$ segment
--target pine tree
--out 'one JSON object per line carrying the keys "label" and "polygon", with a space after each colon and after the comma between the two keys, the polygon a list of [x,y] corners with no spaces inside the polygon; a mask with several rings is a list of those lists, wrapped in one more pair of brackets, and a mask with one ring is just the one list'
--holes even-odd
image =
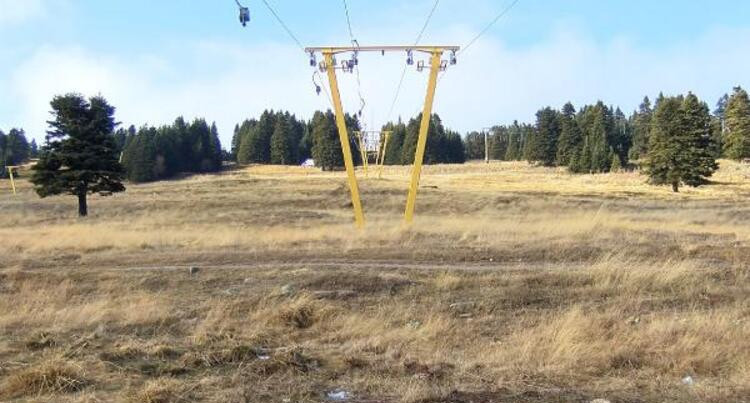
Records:
{"label": "pine tree", "polygon": [[739,161],[745,159],[750,158],[750,100],[746,91],[740,87],[736,87],[727,104],[725,115],[725,128],[726,132],[723,139],[724,151],[726,156],[731,159]]}
{"label": "pine tree", "polygon": [[483,133],[478,132],[474,131],[467,134],[465,142],[466,156],[467,160],[476,160],[484,158],[484,137]]}
{"label": "pine tree", "polygon": [[271,111],[265,111],[261,116],[258,122],[248,134],[244,141],[248,142],[245,146],[247,150],[248,163],[268,164],[271,160],[270,151],[271,137],[275,128],[276,120],[276,114]]}
{"label": "pine tree", "polygon": [[[345,115],[345,122],[347,129],[347,133],[349,137],[349,143],[352,156],[353,165],[362,165],[363,161],[359,149],[360,145],[359,140],[355,133],[359,132],[362,130],[358,115],[351,115],[347,113]],[[343,158],[343,152],[340,151],[342,160],[341,167],[344,167]],[[336,123],[334,126],[338,137],[338,127]],[[338,143],[339,150],[341,150],[340,139]]]}
{"label": "pine tree", "polygon": [[557,155],[557,145],[560,132],[558,121],[558,112],[548,107],[537,112],[537,116],[536,130],[528,149],[527,160],[530,162],[538,162],[545,166],[553,166]]}
{"label": "pine tree", "polygon": [[50,126],[47,137],[47,144],[43,147],[39,162],[33,168],[32,182],[38,195],[43,198],[54,195],[69,194],[77,196],[80,216],[88,215],[87,198],[88,193],[96,193],[105,196],[126,190],[121,182],[123,178],[123,169],[118,160],[117,146],[112,135],[116,124],[114,118],[115,108],[109,105],[103,97],[97,96],[87,100],[76,94],[70,94],[63,96],[56,96],[51,103],[54,120],[48,122]]}
{"label": "pine tree", "polygon": [[390,124],[385,126],[385,130],[392,130],[392,132],[388,143],[386,149],[384,164],[389,165],[402,165],[402,149],[406,134],[406,125],[400,120],[395,124]]}
{"label": "pine tree", "polygon": [[633,160],[638,160],[646,155],[648,151],[649,137],[651,130],[651,121],[653,112],[649,98],[646,96],[640,106],[638,111],[634,113],[632,120],[633,130],[633,144],[628,157]]}
{"label": "pine tree", "polygon": [[667,98],[661,97],[654,112],[646,166],[651,183],[657,185],[670,184],[676,193],[679,189],[680,181],[682,174],[681,170],[684,166],[679,159],[680,146],[678,142],[681,130],[680,123],[680,109],[682,101],[677,98]]}
{"label": "pine tree", "polygon": [[7,137],[4,132],[0,129],[0,178],[4,178],[8,176],[7,175],[6,165],[11,165],[7,164],[5,154],[6,153]]}
{"label": "pine tree", "polygon": [[271,138],[271,164],[280,165],[287,165],[293,163],[292,147],[292,143],[294,140],[291,135],[290,123],[286,117],[282,116],[278,116],[276,120],[276,125]]}
{"label": "pine tree", "polygon": [[619,107],[615,109],[613,117],[613,124],[609,141],[614,153],[616,153],[619,157],[621,162],[626,163],[628,162],[630,149],[632,148],[633,138],[633,130],[631,123]]}
{"label": "pine tree", "polygon": [[504,159],[504,160],[509,161],[516,161],[522,159],[523,139],[522,141],[523,134],[522,129],[519,125],[517,121],[514,121],[513,125],[510,126],[509,131],[509,136],[508,145]]}
{"label": "pine tree", "polygon": [[0,161],[2,163],[1,167],[19,165],[28,160],[30,156],[31,150],[23,129],[18,129],[14,128],[9,131],[7,135],[4,135],[2,140],[3,144],[0,147]]}
{"label": "pine tree", "polygon": [[556,160],[557,165],[562,166],[567,166],[571,164],[571,160],[577,155],[579,155],[583,146],[583,136],[576,120],[576,112],[574,107],[571,103],[567,103],[563,108],[559,116],[560,136],[557,149]]}
{"label": "pine tree", "polygon": [[686,97],[661,97],[654,112],[652,129],[647,160],[647,170],[651,183],[658,185],[667,184],[672,186],[673,191],[677,192],[682,183],[691,186],[698,186],[706,182],[706,178],[711,176],[718,167],[713,157],[710,130],[710,118],[707,105],[700,102],[696,96],[691,93]]}
{"label": "pine tree", "polygon": [[718,167],[715,157],[715,149],[711,133],[711,120],[708,106],[702,102],[694,94],[690,93],[685,97],[681,107],[682,123],[682,152],[686,154],[684,158],[686,159],[684,173],[681,179],[686,185],[696,187],[706,183],[706,178],[711,177]]}
{"label": "pine tree", "polygon": [[300,122],[303,132],[303,134],[300,140],[298,150],[298,161],[303,162],[307,160],[312,158],[312,153],[313,141],[311,125],[312,124],[308,123]]}
{"label": "pine tree", "polygon": [[30,145],[30,152],[29,154],[30,158],[38,158],[39,153],[39,149],[35,139],[32,139]]}
{"label": "pine tree", "polygon": [[462,164],[466,162],[464,144],[460,134],[456,132],[452,131],[446,131],[446,144],[448,152],[447,155],[446,163],[457,164]]}
{"label": "pine tree", "polygon": [[612,155],[612,160],[609,171],[615,173],[619,173],[622,169],[622,164],[620,158],[617,154],[613,152]]}
{"label": "pine tree", "polygon": [[588,109],[589,115],[590,125],[586,134],[588,141],[588,159],[590,164],[588,170],[590,172],[599,173],[608,171],[611,165],[610,145],[608,141],[610,131],[612,127],[611,122],[611,116],[607,107],[601,101],[594,106]]}
{"label": "pine tree", "polygon": [[247,164],[251,163],[251,158],[252,146],[250,138],[251,133],[255,131],[258,121],[254,119],[244,121],[240,127],[236,139],[238,145],[236,159],[239,164]]}
{"label": "pine tree", "polygon": [[211,171],[213,172],[221,170],[223,165],[224,157],[219,134],[217,126],[215,122],[212,122],[210,129],[210,142],[211,140],[210,153],[209,157],[211,160]]}
{"label": "pine tree", "polygon": [[156,147],[155,143],[157,130],[154,128],[142,127],[134,139],[123,153],[122,163],[127,173],[127,179],[135,183],[141,183],[153,181],[157,179],[158,175],[163,175],[164,168],[157,168],[157,160]]}
{"label": "pine tree", "polygon": [[497,160],[501,161],[505,159],[509,144],[509,132],[508,128],[501,126],[496,126],[493,130],[493,134],[490,138],[489,155],[491,160]]}
{"label": "pine tree", "polygon": [[324,113],[319,111],[315,113],[312,120],[313,140],[312,155],[316,165],[324,170],[332,170],[343,166],[343,156],[337,131],[335,127],[335,118],[332,112],[329,110]]}

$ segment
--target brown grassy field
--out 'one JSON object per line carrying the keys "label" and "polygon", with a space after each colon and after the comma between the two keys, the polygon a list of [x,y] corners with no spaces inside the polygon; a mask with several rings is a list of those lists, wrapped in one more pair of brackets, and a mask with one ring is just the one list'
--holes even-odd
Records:
{"label": "brown grassy field", "polygon": [[202,402],[320,402],[342,397],[349,402],[589,402],[599,398],[614,402],[750,402],[750,167],[725,161],[711,185],[674,194],[667,188],[651,187],[636,173],[572,176],[563,171],[505,163],[426,167],[414,227],[401,227],[408,168],[387,168],[383,180],[361,179],[368,227],[359,234],[353,227],[344,175],[303,168],[251,167],[211,175],[130,187],[124,195],[91,198],[89,219],[78,220],[72,196],[39,200],[21,179],[17,198],[10,195],[8,181],[0,181],[0,400],[15,402],[124,402],[143,403]]}

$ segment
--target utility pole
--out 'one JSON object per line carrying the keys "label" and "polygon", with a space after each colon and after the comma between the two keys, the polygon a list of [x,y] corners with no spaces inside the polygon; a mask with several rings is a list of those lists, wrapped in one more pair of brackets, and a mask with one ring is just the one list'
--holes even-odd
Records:
{"label": "utility pole", "polygon": [[[407,65],[414,64],[413,52],[430,54],[430,73],[423,111],[419,134],[404,217],[406,225],[412,224],[415,209],[430,120],[437,83],[438,73],[448,68],[448,64],[456,64],[456,53],[460,48],[456,46],[346,46],[344,47],[311,47],[304,49],[310,56],[310,66],[318,66],[321,72],[327,72],[331,93],[347,174],[357,228],[363,229],[365,222],[356,175],[353,162],[336,73],[336,69],[340,69],[345,72],[353,72],[358,63],[358,53],[363,52],[376,52],[381,53],[397,51],[407,53]],[[352,57],[348,60],[342,60],[340,68],[336,62],[335,56],[343,53],[350,53]],[[325,60],[317,65],[315,55],[320,52]],[[418,61],[416,70],[421,71],[425,68],[424,62]],[[451,52],[450,60],[441,60],[445,51]]]}

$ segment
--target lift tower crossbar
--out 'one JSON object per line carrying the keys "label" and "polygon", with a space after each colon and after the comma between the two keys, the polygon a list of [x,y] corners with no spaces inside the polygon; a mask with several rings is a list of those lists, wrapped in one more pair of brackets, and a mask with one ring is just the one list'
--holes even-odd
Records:
{"label": "lift tower crossbar", "polygon": [[[353,53],[352,60],[344,62],[340,68],[346,71],[351,71],[358,62],[356,58],[358,53],[367,52],[406,52],[408,56],[407,64],[414,64],[413,52],[426,53],[430,55],[430,72],[417,145],[404,217],[405,223],[409,226],[413,220],[428,132],[437,82],[438,75],[441,70],[447,68],[448,62],[441,59],[446,51],[451,52],[450,64],[456,64],[455,54],[461,48],[456,46],[329,46],[327,47],[309,47],[304,50],[311,55],[311,66],[315,66],[315,55],[320,52],[325,60],[318,67],[328,75],[332,99],[334,105],[338,130],[349,184],[356,224],[358,228],[363,228],[365,223],[349,140],[337,78],[335,55],[345,53]],[[424,66],[421,62],[417,64],[417,68],[420,72]]]}

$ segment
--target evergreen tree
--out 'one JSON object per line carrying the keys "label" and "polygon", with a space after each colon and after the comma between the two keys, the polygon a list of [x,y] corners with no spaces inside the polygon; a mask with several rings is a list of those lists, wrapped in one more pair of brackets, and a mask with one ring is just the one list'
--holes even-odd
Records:
{"label": "evergreen tree", "polygon": [[484,143],[484,134],[479,132],[474,131],[467,134],[465,142],[466,158],[469,160],[476,160],[484,158],[484,152],[485,148]]}
{"label": "evergreen tree", "polygon": [[[401,165],[410,165],[414,163],[421,122],[422,114],[421,113],[415,118],[410,119],[406,127],[406,132],[401,149]],[[430,137],[429,133],[434,131],[433,122],[430,120],[428,132],[428,140]],[[425,157],[424,161],[428,161],[427,152],[425,149]]]}
{"label": "evergreen tree", "polygon": [[6,158],[5,153],[6,155],[7,137],[4,132],[0,129],[0,178],[4,178],[7,176],[6,165],[12,165],[7,163]]}
{"label": "evergreen tree", "polygon": [[313,137],[312,155],[316,165],[324,170],[332,170],[344,166],[343,155],[338,134],[336,127],[334,114],[329,110],[325,113],[318,111],[315,113],[311,122]]}
{"label": "evergreen tree", "polygon": [[231,150],[230,150],[233,160],[237,160],[240,144],[242,139],[240,129],[240,125],[236,124],[233,131],[233,135],[231,143]]}
{"label": "evergreen tree", "polygon": [[222,148],[220,138],[217,127],[215,122],[212,122],[210,129],[210,140],[211,144],[209,149],[209,153],[206,157],[210,158],[210,171],[214,172],[221,170],[223,163],[224,159],[224,152]]}
{"label": "evergreen tree", "polygon": [[236,143],[238,144],[236,154],[237,162],[240,164],[247,164],[251,163],[252,143],[250,139],[251,134],[255,131],[258,121],[254,119],[244,121],[240,127],[238,133],[235,138]]}
{"label": "evergreen tree", "polygon": [[648,151],[649,137],[651,130],[651,121],[653,113],[651,107],[651,103],[648,97],[645,97],[640,106],[638,111],[634,113],[632,120],[633,130],[633,145],[630,151],[629,158],[634,160],[638,160],[642,157],[646,155]]}
{"label": "evergreen tree", "polygon": [[633,142],[633,131],[631,123],[619,107],[614,110],[612,133],[609,142],[613,152],[617,154],[620,160],[624,163],[628,162],[629,153]]}
{"label": "evergreen tree", "polygon": [[598,102],[596,105],[583,108],[579,120],[585,139],[579,163],[578,161],[580,172],[591,172],[596,173],[607,172],[611,165],[611,147],[608,139],[612,138],[611,132],[614,126],[611,111],[602,102]]}
{"label": "evergreen tree", "polygon": [[567,103],[563,108],[559,116],[560,136],[557,149],[556,162],[558,166],[569,166],[573,158],[580,153],[583,146],[583,136],[576,120],[576,112],[574,107],[571,103]]}
{"label": "evergreen tree", "polygon": [[128,134],[124,151],[121,156],[121,161],[127,174],[127,179],[136,183],[152,181],[172,177],[180,173],[197,173],[214,172],[221,169],[224,155],[215,123],[208,125],[205,119],[196,119],[188,125],[183,118],[177,118],[173,125],[163,126],[159,128],[144,126],[133,135]]}
{"label": "evergreen tree", "polygon": [[157,174],[164,174],[163,170],[167,169],[162,166],[157,169],[156,140],[156,129],[143,126],[130,144],[122,154],[122,164],[126,172],[126,178],[132,182],[137,183],[149,182],[157,179]]}
{"label": "evergreen tree", "polygon": [[502,126],[497,126],[492,129],[493,134],[490,138],[489,153],[490,159],[500,161],[504,160],[508,149],[509,143],[509,131],[506,127]]}
{"label": "evergreen tree", "polygon": [[[451,150],[451,147],[459,147],[455,139],[450,139],[438,114],[433,114],[429,122],[425,152],[423,163],[428,164],[448,163],[453,162],[455,152]],[[401,165],[412,165],[414,162],[422,117],[421,113],[409,121],[401,150]],[[463,153],[463,143],[460,147]],[[459,160],[464,160],[462,156]]]}
{"label": "evergreen tree", "polygon": [[290,124],[289,120],[283,116],[278,116],[276,120],[276,125],[271,138],[271,164],[280,165],[287,165],[295,162],[292,151],[292,143],[294,140],[291,135]]}
{"label": "evergreen tree", "polygon": [[293,165],[297,165],[310,157],[308,156],[303,156],[302,153],[303,139],[305,135],[305,124],[302,120],[298,120],[295,115],[290,115],[288,119],[290,127],[289,137],[290,147],[290,155],[291,159],[288,164]]}
{"label": "evergreen tree", "polygon": [[673,191],[677,192],[681,183],[693,186],[697,186],[705,182],[705,177],[710,176],[717,167],[710,150],[710,133],[708,109],[705,104],[701,104],[692,93],[685,97],[679,97],[661,98],[654,112],[652,130],[647,161],[647,170],[651,183],[659,185],[668,184],[672,186]]}
{"label": "evergreen tree", "polygon": [[311,124],[302,122],[300,123],[303,133],[299,143],[298,152],[298,161],[303,162],[308,159],[312,158],[313,136],[312,135]]}
{"label": "evergreen tree", "polygon": [[35,139],[32,139],[30,145],[30,152],[29,154],[30,158],[38,158],[39,153],[39,149]]}
{"label": "evergreen tree", "polygon": [[709,107],[690,92],[685,98],[681,106],[682,124],[682,134],[683,142],[681,151],[686,154],[685,159],[687,161],[682,180],[686,185],[696,187],[706,183],[706,178],[711,177],[718,168],[715,158],[715,151],[711,135]]}
{"label": "evergreen tree", "polygon": [[19,165],[27,161],[31,154],[31,148],[25,136],[24,130],[13,128],[5,135],[0,130],[0,174],[2,177],[6,177],[7,173],[4,168],[6,166],[12,166]]}
{"label": "evergreen tree", "polygon": [[537,162],[545,166],[553,166],[557,155],[557,145],[560,132],[558,121],[558,112],[548,107],[537,112],[537,117],[536,130],[528,147],[527,158],[528,162]]}
{"label": "evergreen tree", "polygon": [[39,162],[34,166],[31,181],[35,186],[36,191],[42,198],[54,195],[69,194],[77,196],[80,216],[88,215],[87,198],[88,193],[97,193],[105,196],[126,190],[121,182],[123,178],[123,170],[118,160],[117,146],[112,135],[116,124],[114,118],[115,108],[109,105],[103,97],[97,96],[87,100],[76,94],[70,94],[63,96],[56,96],[51,103],[54,120],[47,122],[50,126],[47,137],[47,144],[43,147]]}
{"label": "evergreen tree", "polygon": [[127,138],[127,134],[128,134],[127,130],[123,128],[118,128],[114,134],[114,137],[115,143],[117,147],[118,152],[123,152],[125,147],[125,145]]}
{"label": "evergreen tree", "polygon": [[523,141],[523,132],[521,127],[516,120],[513,124],[509,129],[509,136],[508,145],[505,156],[504,160],[509,161],[516,161],[522,159]]}
{"label": "evergreen tree", "polygon": [[622,165],[620,157],[615,153],[613,152],[611,165],[610,168],[610,172],[612,172],[616,173],[621,171],[622,169]]}
{"label": "evergreen tree", "polygon": [[395,125],[390,123],[384,127],[384,130],[391,130],[392,132],[386,148],[384,164],[389,165],[402,165],[402,151],[403,145],[406,135],[406,126],[400,119]]}
{"label": "evergreen tree", "polygon": [[727,102],[725,116],[725,132],[723,140],[724,150],[726,157],[738,161],[745,159],[750,158],[750,100],[746,91],[740,87],[736,87],[733,93]]}
{"label": "evergreen tree", "polygon": [[445,162],[455,164],[463,164],[466,160],[465,155],[464,144],[460,134],[456,132],[452,131],[446,131],[446,141],[445,141],[448,152],[447,153]]}
{"label": "evergreen tree", "polygon": [[[349,136],[350,149],[352,154],[353,165],[360,165],[363,163],[359,148],[360,146],[358,138],[355,133],[362,130],[358,115],[351,115],[347,113],[345,116],[345,123],[347,128],[347,132]],[[336,129],[337,137],[338,135],[338,126],[334,125]],[[341,150],[340,139],[338,143],[339,150]],[[341,152],[342,158],[342,162],[341,166],[343,167],[343,152]]]}
{"label": "evergreen tree", "polygon": [[271,159],[270,152],[271,137],[275,128],[276,114],[271,111],[265,111],[261,116],[257,123],[242,141],[248,142],[242,145],[246,148],[247,163],[269,164]]}

